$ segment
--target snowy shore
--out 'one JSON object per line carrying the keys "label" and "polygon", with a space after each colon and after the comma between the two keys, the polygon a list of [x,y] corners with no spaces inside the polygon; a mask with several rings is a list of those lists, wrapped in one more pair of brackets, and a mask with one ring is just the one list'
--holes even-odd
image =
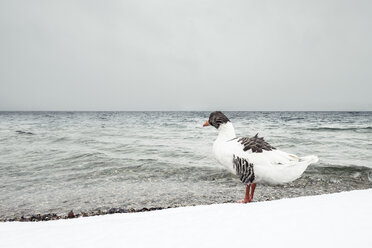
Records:
{"label": "snowy shore", "polygon": [[372,189],[324,195],[304,197],[246,204],[224,204],[179,208],[140,213],[116,214],[73,219],[31,223],[17,222],[0,223],[0,247],[133,247],[301,247],[372,247],[372,239],[370,235],[372,231]]}

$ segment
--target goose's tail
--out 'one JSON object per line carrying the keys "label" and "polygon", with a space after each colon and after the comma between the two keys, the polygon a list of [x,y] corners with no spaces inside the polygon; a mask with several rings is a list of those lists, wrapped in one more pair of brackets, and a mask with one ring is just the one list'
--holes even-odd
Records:
{"label": "goose's tail", "polygon": [[301,176],[310,164],[311,164],[315,163],[319,161],[318,157],[314,155],[310,155],[308,156],[300,157],[299,156],[297,161],[293,161],[288,164],[284,170],[285,174],[287,175],[282,177],[282,182],[280,183],[287,183],[295,180],[301,177]]}
{"label": "goose's tail", "polygon": [[300,162],[304,161],[305,162],[310,163],[307,165],[313,164],[311,163],[316,163],[320,160],[319,159],[317,156],[313,155],[309,155],[309,156],[300,157]]}
{"label": "goose's tail", "polygon": [[286,156],[287,160],[280,163],[271,163],[270,165],[262,166],[258,165],[254,167],[257,172],[257,176],[259,176],[261,180],[269,184],[283,184],[291,182],[301,177],[301,176],[308,166],[319,161],[318,157],[314,155],[305,156],[303,157],[299,157],[295,155],[282,152],[279,153]]}

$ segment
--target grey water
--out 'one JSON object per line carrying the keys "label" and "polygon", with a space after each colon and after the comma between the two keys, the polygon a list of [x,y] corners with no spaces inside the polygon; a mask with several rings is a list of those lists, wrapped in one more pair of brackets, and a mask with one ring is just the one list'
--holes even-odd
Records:
{"label": "grey water", "polygon": [[[210,112],[0,112],[0,219],[39,213],[50,213],[65,214],[71,210],[78,211],[106,210],[113,207],[118,208],[171,207],[230,202],[235,202],[244,196],[245,186],[233,175],[224,170],[215,160],[212,151],[212,145],[217,135],[217,130],[212,127],[201,127],[208,118]],[[302,156],[313,154],[321,158],[318,163],[310,166],[301,178],[289,184],[280,186],[258,185],[255,194],[255,201],[260,201],[361,189],[372,188],[372,112],[225,112],[235,127],[238,136],[251,136],[257,133],[278,149]]]}

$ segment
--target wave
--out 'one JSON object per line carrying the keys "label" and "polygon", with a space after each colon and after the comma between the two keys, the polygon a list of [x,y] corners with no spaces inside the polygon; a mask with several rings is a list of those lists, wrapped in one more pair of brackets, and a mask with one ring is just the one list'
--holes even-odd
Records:
{"label": "wave", "polygon": [[335,171],[354,172],[358,172],[356,171],[362,172],[360,171],[368,172],[372,172],[372,168],[367,166],[353,165],[354,164],[348,165],[330,164],[324,164],[320,163],[320,165],[311,167],[312,169],[320,171]]}
{"label": "wave", "polygon": [[18,130],[17,129],[16,133],[24,135],[34,135],[34,133],[26,131]]}
{"label": "wave", "polygon": [[281,118],[285,121],[301,120],[306,119],[302,117],[292,117],[294,118],[289,117],[287,118],[285,117]]}
{"label": "wave", "polygon": [[63,142],[69,140],[69,138],[67,137],[60,137],[58,138],[57,138],[54,140],[50,142],[54,143]]}
{"label": "wave", "polygon": [[[93,157],[94,158],[98,157],[96,156],[101,156],[105,154],[101,152],[91,152],[89,153],[83,153],[79,154],[71,155],[70,156],[65,158],[67,160],[71,161],[75,160],[88,159]],[[97,162],[95,161],[90,161],[93,162]]]}
{"label": "wave", "polygon": [[372,130],[372,127],[370,126],[366,127],[347,127],[343,128],[335,127],[325,127],[313,128],[309,128],[306,130],[317,131],[350,131],[367,130]]}

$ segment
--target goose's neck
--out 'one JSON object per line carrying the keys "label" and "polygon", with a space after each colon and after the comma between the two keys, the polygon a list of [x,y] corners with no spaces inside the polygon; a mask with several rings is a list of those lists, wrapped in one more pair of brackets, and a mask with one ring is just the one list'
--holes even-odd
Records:
{"label": "goose's neck", "polygon": [[221,124],[218,129],[219,133],[217,139],[218,140],[223,141],[227,141],[236,138],[236,136],[234,128],[231,122],[226,122],[228,123]]}

